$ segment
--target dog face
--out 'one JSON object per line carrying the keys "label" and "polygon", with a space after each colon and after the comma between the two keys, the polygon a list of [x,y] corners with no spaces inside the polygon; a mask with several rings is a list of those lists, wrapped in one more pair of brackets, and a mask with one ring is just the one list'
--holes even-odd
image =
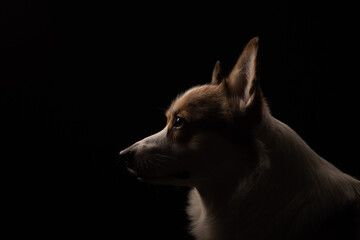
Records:
{"label": "dog face", "polygon": [[255,67],[258,39],[254,38],[248,43],[235,66],[227,78],[222,78],[219,62],[215,66],[211,84],[196,87],[192,88],[175,99],[166,113],[167,123],[163,130],[138,142],[126,149],[120,152],[120,156],[124,159],[128,166],[129,171],[144,180],[153,183],[193,186],[198,186],[220,178],[223,180],[230,177],[232,171],[245,174],[251,165],[252,158],[251,147],[251,132],[254,127],[261,119],[261,108],[263,101],[261,91],[255,83]]}

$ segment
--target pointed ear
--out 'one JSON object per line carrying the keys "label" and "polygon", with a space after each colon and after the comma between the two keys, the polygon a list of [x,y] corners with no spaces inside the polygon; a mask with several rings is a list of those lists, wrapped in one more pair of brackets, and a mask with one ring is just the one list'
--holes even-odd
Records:
{"label": "pointed ear", "polygon": [[248,106],[252,101],[254,97],[254,91],[252,91],[254,86],[256,75],[256,59],[258,47],[258,37],[254,37],[254,38],[250,40],[244,49],[237,62],[231,72],[229,76],[226,80],[228,87],[232,95],[240,98],[245,105]]}
{"label": "pointed ear", "polygon": [[212,75],[212,79],[211,84],[213,85],[217,85],[221,82],[223,78],[223,74],[222,74],[220,61],[217,61],[214,67]]}

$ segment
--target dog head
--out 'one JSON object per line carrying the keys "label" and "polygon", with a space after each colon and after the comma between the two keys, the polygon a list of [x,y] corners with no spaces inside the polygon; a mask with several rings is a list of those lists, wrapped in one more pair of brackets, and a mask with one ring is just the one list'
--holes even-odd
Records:
{"label": "dog head", "polygon": [[246,46],[228,77],[222,77],[220,63],[217,62],[213,71],[212,80],[210,84],[194,87],[177,97],[172,103],[166,113],[167,123],[163,130],[136,143],[120,152],[120,157],[126,162],[129,171],[139,178],[152,183],[170,184],[192,186],[196,186],[220,179],[231,178],[233,171],[237,175],[246,173],[251,167],[255,165],[252,148],[253,141],[252,136],[252,131],[261,120],[264,103],[261,91],[256,80],[256,60],[258,45],[258,38],[253,38]]}

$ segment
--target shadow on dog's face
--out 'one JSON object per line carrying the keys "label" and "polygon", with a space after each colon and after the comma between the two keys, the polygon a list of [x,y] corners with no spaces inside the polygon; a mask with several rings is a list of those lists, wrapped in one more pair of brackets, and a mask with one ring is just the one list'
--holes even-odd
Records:
{"label": "shadow on dog's face", "polygon": [[136,143],[130,147],[120,152],[120,156],[124,159],[128,166],[129,171],[139,178],[152,183],[157,183],[192,186],[197,186],[211,182],[225,183],[234,178],[239,179],[254,163],[252,155],[252,129],[261,119],[264,102],[261,91],[255,77],[255,67],[258,44],[258,38],[253,38],[247,45],[227,78],[222,77],[219,61],[216,64],[213,72],[211,84],[195,87],[189,90],[174,100],[167,112],[167,124],[163,130]]}
{"label": "shadow on dog's face", "polygon": [[247,156],[246,147],[242,147],[244,140],[244,131],[240,132],[234,123],[233,114],[223,84],[218,85],[205,85],[191,89],[175,100],[171,105],[166,114],[167,118],[167,124],[163,130],[140,141],[119,153],[126,163],[129,171],[140,179],[151,183],[181,185],[188,186],[196,186],[213,181],[224,181],[236,169],[238,175],[241,169],[245,169],[243,157]]}

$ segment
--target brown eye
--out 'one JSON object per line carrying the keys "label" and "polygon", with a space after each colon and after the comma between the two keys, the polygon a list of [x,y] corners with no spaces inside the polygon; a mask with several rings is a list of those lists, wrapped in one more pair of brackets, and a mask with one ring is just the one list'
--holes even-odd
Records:
{"label": "brown eye", "polygon": [[184,125],[185,121],[184,119],[178,116],[176,116],[173,124],[173,128],[175,129],[179,129]]}

